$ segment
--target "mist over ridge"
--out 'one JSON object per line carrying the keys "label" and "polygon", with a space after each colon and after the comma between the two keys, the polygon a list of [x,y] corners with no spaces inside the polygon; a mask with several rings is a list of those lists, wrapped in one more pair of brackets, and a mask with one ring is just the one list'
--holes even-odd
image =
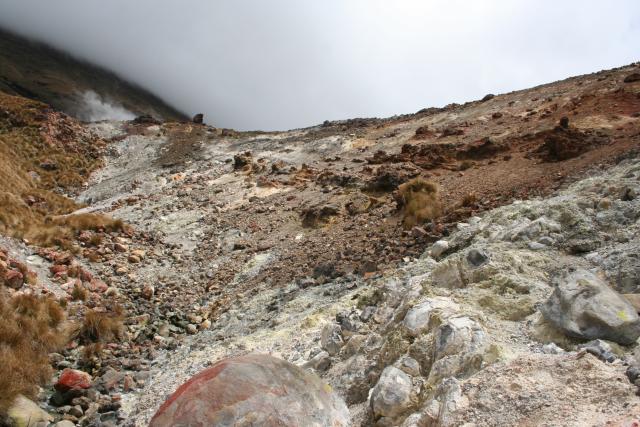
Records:
{"label": "mist over ridge", "polygon": [[0,26],[45,42],[111,70],[154,93],[187,114],[204,112],[206,121],[214,126],[267,130],[303,127],[334,119],[409,113],[427,107],[477,99],[485,94],[511,91],[595,70],[622,65],[638,59],[634,41],[640,39],[640,4],[624,0],[605,3],[594,1],[543,1],[527,3],[496,0],[481,2],[450,1],[446,2],[406,0],[391,3],[378,0],[327,1],[318,4],[290,0],[221,2],[193,1],[176,3],[145,0],[133,2],[118,0],[107,2],[68,0],[52,3],[28,0],[0,5]]}

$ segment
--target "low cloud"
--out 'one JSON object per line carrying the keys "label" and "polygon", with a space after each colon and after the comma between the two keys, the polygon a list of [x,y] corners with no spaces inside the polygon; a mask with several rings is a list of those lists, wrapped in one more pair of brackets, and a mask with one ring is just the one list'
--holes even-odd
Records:
{"label": "low cloud", "polygon": [[328,0],[311,2],[295,0],[187,0],[178,2],[165,0],[61,0],[53,2],[23,0],[0,3],[0,26],[39,39],[103,66],[148,89],[189,114],[203,112],[208,124],[243,129],[277,129],[307,126],[329,119],[409,113],[427,107],[477,99],[485,94],[509,91],[637,61],[640,36],[640,3],[635,0],[548,0],[526,1],[500,0]]}

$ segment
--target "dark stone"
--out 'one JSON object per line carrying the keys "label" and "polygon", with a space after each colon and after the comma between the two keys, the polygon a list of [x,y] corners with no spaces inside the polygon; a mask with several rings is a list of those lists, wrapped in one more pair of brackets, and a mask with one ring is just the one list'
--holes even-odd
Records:
{"label": "dark stone", "polygon": [[192,121],[193,119],[193,123],[200,124],[204,123],[203,122],[203,117],[204,117],[202,113],[197,113],[199,114],[194,115]]}
{"label": "dark stone", "polygon": [[640,81],[640,73],[633,73],[625,77],[624,82],[626,83],[630,83],[638,81]]}
{"label": "dark stone", "polygon": [[559,122],[560,127],[565,128],[563,129],[568,129],[569,125],[569,121],[568,117],[565,116],[561,118]]}
{"label": "dark stone", "polygon": [[490,100],[494,98],[496,96],[493,94],[486,94],[481,100],[481,102],[485,102]]}
{"label": "dark stone", "polygon": [[488,262],[489,258],[488,254],[481,250],[475,248],[468,251],[466,258],[469,263],[470,264],[475,267],[479,267]]}
{"label": "dark stone", "polygon": [[630,382],[633,383],[640,377],[640,369],[637,367],[633,366],[629,366],[626,371],[626,375]]}

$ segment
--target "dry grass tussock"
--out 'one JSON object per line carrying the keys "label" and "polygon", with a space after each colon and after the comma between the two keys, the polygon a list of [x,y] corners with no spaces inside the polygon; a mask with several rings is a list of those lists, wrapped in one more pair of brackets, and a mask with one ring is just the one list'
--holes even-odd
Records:
{"label": "dry grass tussock", "polygon": [[57,301],[50,297],[38,297],[31,295],[18,295],[10,298],[3,293],[0,298],[0,362],[0,413],[5,411],[12,403],[16,396],[20,394],[33,398],[37,395],[38,386],[46,384],[51,380],[52,372],[48,357],[49,353],[61,350],[69,339],[69,329],[65,321],[65,315],[64,311]]}
{"label": "dry grass tussock", "polygon": [[93,310],[87,310],[78,336],[81,342],[85,344],[98,343],[105,343],[122,340],[124,333],[124,314],[121,306],[116,306],[111,310],[104,312]]}
{"label": "dry grass tussock", "polygon": [[79,187],[100,164],[101,141],[87,135],[76,121],[51,111],[45,104],[0,92],[0,233],[19,238],[25,238],[44,246],[58,245],[66,248],[70,247],[76,233],[83,230],[119,230],[124,226],[121,222],[93,214],[67,215],[80,207],[70,199],[60,194],[60,190],[70,190]]}
{"label": "dry grass tussock", "polygon": [[438,217],[442,214],[442,206],[438,198],[438,188],[436,184],[421,178],[415,178],[399,186],[396,195],[396,200],[403,217],[403,225],[407,229]]}

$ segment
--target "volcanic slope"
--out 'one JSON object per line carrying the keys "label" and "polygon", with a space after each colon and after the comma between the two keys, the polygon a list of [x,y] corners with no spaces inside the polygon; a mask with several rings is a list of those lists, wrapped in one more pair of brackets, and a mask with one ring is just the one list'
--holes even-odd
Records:
{"label": "volcanic slope", "polygon": [[[3,239],[6,299],[25,293],[56,295],[81,332],[69,335],[71,343],[51,358],[54,369],[75,368],[89,373],[91,384],[81,414],[65,397],[44,383],[48,412],[88,425],[97,422],[146,424],[167,394],[194,373],[224,356],[266,351],[318,372],[347,403],[354,423],[366,425],[457,425],[460,419],[473,419],[479,425],[506,425],[575,419],[574,426],[632,416],[638,411],[633,385],[624,377],[625,364],[633,364],[633,346],[591,344],[617,356],[606,364],[578,347],[585,341],[551,331],[539,310],[552,293],[555,277],[573,267],[597,287],[606,281],[619,294],[637,294],[637,271],[637,158],[640,141],[640,81],[630,77],[640,71],[634,64],[529,89],[388,119],[354,119],[283,132],[239,132],[194,123],[147,120],[83,124],[46,110],[36,122],[15,119],[15,109],[2,105],[4,135],[20,135],[26,125],[30,142],[57,136],[61,125],[84,137],[78,147],[61,140],[65,160],[72,153],[83,170],[68,189],[54,182],[38,188],[36,179],[54,174],[55,162],[35,158],[20,164],[24,191],[34,188],[65,198],[59,217],[40,219],[44,225],[57,220],[75,224],[65,242]],[[411,377],[406,402],[388,412],[376,398],[394,372],[392,365]],[[412,322],[430,305],[438,306],[438,322],[424,326]],[[574,404],[562,405],[563,386],[574,372],[587,372],[568,392]],[[445,335],[444,324],[455,340],[435,353],[423,352]],[[412,192],[431,207],[425,215],[410,211]],[[341,338],[331,345],[321,332],[329,327]],[[4,190],[27,204],[32,202],[14,188]],[[539,388],[551,396],[545,404],[534,395]],[[612,399],[595,402],[599,389]],[[493,405],[507,392],[505,408]],[[520,402],[515,390],[525,390],[528,398]],[[1,97],[15,106],[17,97]],[[513,384],[520,371],[522,383]]]}

